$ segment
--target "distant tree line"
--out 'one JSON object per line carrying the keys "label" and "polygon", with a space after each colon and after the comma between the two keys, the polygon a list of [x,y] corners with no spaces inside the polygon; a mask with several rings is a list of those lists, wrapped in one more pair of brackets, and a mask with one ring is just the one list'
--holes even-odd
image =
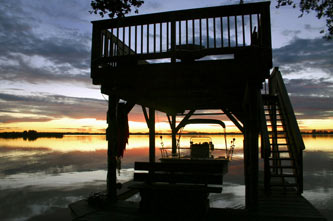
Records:
{"label": "distant tree line", "polygon": [[333,134],[333,131],[323,130],[318,130],[314,129],[309,133],[314,134]]}
{"label": "distant tree line", "polygon": [[52,137],[59,138],[63,138],[63,133],[58,133],[42,132],[38,132],[35,130],[30,130],[26,131],[26,130],[22,132],[6,132],[0,133],[0,138],[8,138],[13,139],[18,138],[22,138],[25,140],[33,141],[34,140],[41,137],[48,137],[48,138]]}

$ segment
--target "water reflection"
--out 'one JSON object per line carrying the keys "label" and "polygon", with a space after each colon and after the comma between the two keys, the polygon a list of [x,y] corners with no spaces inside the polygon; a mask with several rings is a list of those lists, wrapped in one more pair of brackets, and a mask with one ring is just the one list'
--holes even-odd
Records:
{"label": "water reflection", "polygon": [[[48,138],[40,138],[32,142],[16,139],[12,140],[0,139],[0,214],[1,220],[25,220],[29,217],[49,211],[53,207],[59,207],[66,208],[69,203],[87,196],[92,192],[105,190],[105,183],[107,159],[106,154],[107,143],[104,136],[66,136],[62,139]],[[307,135],[303,137],[307,149],[304,153],[304,196],[325,214],[332,218],[333,198],[333,136],[316,136]],[[228,143],[234,136],[236,140],[236,147],[233,160],[229,165],[229,172],[224,178],[225,185],[222,194],[211,195],[211,206],[216,207],[222,207],[243,208],[245,199],[244,189],[243,164],[242,146],[243,137],[239,135],[228,135]],[[122,169],[119,178],[120,183],[132,179],[134,161],[148,161],[148,151],[147,147],[149,142],[148,136],[137,136],[131,135],[124,159],[122,161]],[[224,148],[224,136],[211,136],[216,148]],[[191,136],[182,136],[180,144],[184,147],[189,146]],[[156,137],[156,159],[160,157],[159,147],[161,147],[159,136]],[[171,136],[163,136],[163,142],[165,146],[171,146]]]}

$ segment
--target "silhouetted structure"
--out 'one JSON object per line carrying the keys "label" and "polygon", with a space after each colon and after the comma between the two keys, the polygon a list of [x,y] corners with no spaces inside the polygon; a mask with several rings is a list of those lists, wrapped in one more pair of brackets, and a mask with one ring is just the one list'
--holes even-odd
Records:
{"label": "silhouetted structure", "polygon": [[[109,95],[109,108],[107,116],[108,128],[108,165],[107,192],[110,199],[117,199],[116,166],[119,153],[119,136],[124,138],[126,133],[119,132],[119,125],[125,123],[123,115],[129,113],[135,104],[141,105],[149,130],[149,164],[136,164],[136,169],[148,170],[150,174],[161,170],[170,172],[170,165],[155,162],[155,110],[167,113],[172,133],[172,149],[176,153],[176,134],[181,126],[189,120],[196,110],[208,109],[221,110],[238,128],[244,135],[244,160],[246,192],[246,207],[250,209],[260,206],[259,199],[259,148],[258,139],[261,134],[261,156],[264,160],[264,184],[266,193],[290,191],[299,194],[303,192],[302,167],[302,152],[304,146],[292,107],[280,73],[276,67],[271,75],[272,57],[269,2],[255,3],[185,10],[98,21],[93,21],[93,30],[91,68],[91,77],[95,85],[101,85],[102,93]],[[262,94],[263,84],[268,80],[269,91]],[[180,123],[176,125],[176,116],[185,116]],[[161,189],[167,192],[174,187],[169,186]],[[154,193],[147,191],[148,199],[152,198]],[[177,186],[179,177],[170,182]],[[146,188],[141,185],[139,189],[161,188],[150,186]],[[149,182],[154,181],[149,174]]]}

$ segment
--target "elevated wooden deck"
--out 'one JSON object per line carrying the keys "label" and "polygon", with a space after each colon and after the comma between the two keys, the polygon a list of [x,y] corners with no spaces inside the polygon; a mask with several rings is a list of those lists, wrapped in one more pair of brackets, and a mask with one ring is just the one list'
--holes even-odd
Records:
{"label": "elevated wooden deck", "polygon": [[272,66],[272,56],[270,24],[269,2],[224,6],[177,11],[135,16],[119,19],[102,20],[93,22],[93,39],[91,65],[91,75],[94,84],[101,85],[102,93],[111,94],[124,100],[169,113],[177,113],[192,109],[219,109],[223,106],[230,109],[239,109],[239,100],[243,99],[246,86],[249,82],[256,83],[259,88],[261,84],[269,75],[269,71]]}
{"label": "elevated wooden deck", "polygon": [[[304,145],[298,129],[298,125],[281,76],[277,74],[272,74],[271,79],[269,71],[272,67],[272,55],[269,2],[256,3],[224,6],[167,12],[98,21],[93,21],[93,30],[91,68],[91,77],[95,85],[101,85],[101,91],[109,96],[108,125],[107,133],[108,145],[108,166],[107,189],[109,199],[117,200],[116,157],[120,156],[118,152],[119,136],[124,138],[127,133],[119,133],[118,128],[127,122],[127,115],[135,104],[141,105],[149,130],[149,162],[155,162],[155,110],[166,112],[172,133],[172,152],[176,153],[176,134],[182,122],[186,122],[197,109],[219,109],[244,133],[244,167],[246,202],[247,211],[221,210],[209,209],[206,220],[222,217],[231,217],[235,215],[237,221],[247,219],[254,220],[263,219],[267,220],[304,219],[323,220],[319,213],[300,195],[303,189],[302,156]],[[103,211],[101,216],[109,217],[115,214],[128,220],[156,219],[156,213],[152,216],[140,214],[132,205],[128,207],[128,203],[119,203],[110,205],[109,210]],[[272,195],[263,195],[258,183],[259,171],[258,157],[259,147],[258,143],[259,133],[261,134],[261,152],[265,162],[265,187]],[[284,195],[285,190],[291,185],[288,181],[290,177],[296,180],[294,184],[298,194]],[[286,139],[282,143],[277,135],[278,120],[282,122]],[[270,90],[268,96],[261,94],[262,83],[270,77]],[[275,195],[273,181],[277,176],[281,178],[280,191]],[[276,103],[264,101],[266,97],[276,97]],[[184,114],[184,118],[180,121],[175,118],[178,113]],[[288,166],[281,164],[288,159],[292,163]],[[284,143],[285,149],[277,148]],[[132,215],[124,216],[129,210]],[[283,170],[287,167],[294,172]],[[120,99],[127,101],[125,105]],[[145,108],[149,108],[149,115]],[[277,73],[277,68],[273,73]]]}

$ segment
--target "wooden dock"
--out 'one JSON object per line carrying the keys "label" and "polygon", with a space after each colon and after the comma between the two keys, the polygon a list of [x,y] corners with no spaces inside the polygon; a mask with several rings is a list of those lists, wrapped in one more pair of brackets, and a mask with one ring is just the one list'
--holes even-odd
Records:
{"label": "wooden dock", "polygon": [[259,192],[259,201],[257,209],[251,209],[253,210],[225,208],[210,208],[205,216],[200,219],[194,219],[188,214],[172,214],[168,213],[168,208],[165,208],[165,213],[163,214],[157,213],[153,211],[150,213],[140,211],[139,207],[139,203],[127,201],[124,200],[137,193],[127,187],[133,183],[133,181],[129,182],[124,184],[118,194],[121,199],[116,203],[107,203],[102,207],[96,207],[88,204],[88,200],[81,200],[71,204],[69,207],[72,214],[73,220],[97,221],[101,220],[134,221],[138,221],[143,220],[145,221],[156,220],[211,220],[225,219],[234,220],[252,220],[283,221],[289,220],[296,221],[323,221],[327,220],[313,205],[302,196],[292,193],[273,192],[269,195],[265,195],[263,187]]}
{"label": "wooden dock", "polygon": [[[118,202],[108,202],[106,195],[96,195],[93,201],[83,200],[70,205],[75,220],[214,220],[222,219],[241,220],[327,220],[302,196],[303,188],[303,152],[305,148],[291,103],[280,72],[276,67],[270,75],[272,65],[272,55],[270,13],[270,2],[250,3],[166,12],[97,21],[93,22],[91,65],[91,77],[94,85],[100,85],[102,93],[109,96],[107,120],[108,126],[106,131],[108,143],[107,195],[110,200],[118,198]],[[176,136],[181,126],[190,120],[197,110],[213,110],[223,112],[244,135],[245,210],[225,208],[209,208],[199,217],[180,209],[172,213],[169,208],[151,209],[143,213],[138,204],[124,200],[135,193],[128,190],[125,183],[122,190],[118,191],[117,174],[117,162],[123,155],[128,133],[128,115],[135,104],[141,106],[149,131],[149,163],[155,163],[155,111],[164,112],[167,116],[172,134],[172,154],[176,153],[177,147]],[[264,161],[264,177],[259,175],[259,155]],[[262,90],[265,86],[268,81],[268,89],[264,94]],[[172,202],[182,198],[189,199],[178,195]],[[159,199],[160,195],[156,193],[155,198]],[[259,146],[259,133],[261,142]]]}

